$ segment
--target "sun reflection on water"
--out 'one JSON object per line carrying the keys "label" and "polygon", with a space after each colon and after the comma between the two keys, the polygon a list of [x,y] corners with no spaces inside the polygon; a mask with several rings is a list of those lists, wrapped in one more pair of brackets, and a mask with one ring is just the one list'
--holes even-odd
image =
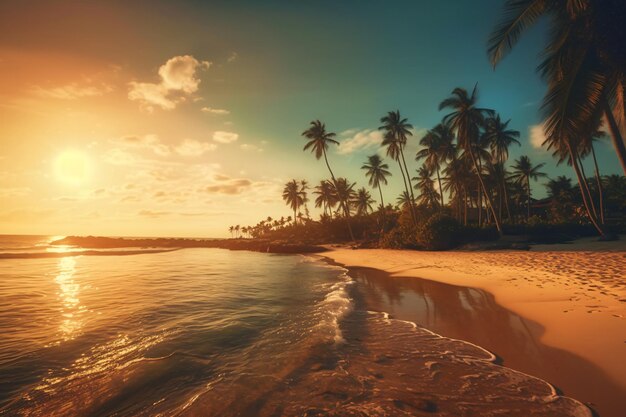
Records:
{"label": "sun reflection on water", "polygon": [[81,289],[80,284],[74,280],[74,275],[76,271],[76,257],[65,257],[59,259],[59,271],[54,281],[59,285],[59,290],[58,294],[61,302],[61,313],[62,319],[60,329],[64,341],[70,340],[76,337],[82,327],[82,322],[79,316],[84,309],[80,304],[79,294]]}

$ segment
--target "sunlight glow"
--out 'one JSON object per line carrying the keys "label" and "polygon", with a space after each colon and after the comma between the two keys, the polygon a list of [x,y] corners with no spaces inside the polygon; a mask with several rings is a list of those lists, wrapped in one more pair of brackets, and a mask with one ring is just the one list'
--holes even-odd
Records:
{"label": "sunlight glow", "polygon": [[76,150],[69,149],[64,151],[58,155],[54,161],[53,167],[55,178],[61,182],[70,185],[80,185],[89,180],[92,172],[92,165],[88,156],[83,152]]}

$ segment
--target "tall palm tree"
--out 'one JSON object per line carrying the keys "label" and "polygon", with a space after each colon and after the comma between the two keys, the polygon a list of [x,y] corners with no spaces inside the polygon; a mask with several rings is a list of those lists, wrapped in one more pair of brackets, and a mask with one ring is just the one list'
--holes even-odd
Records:
{"label": "tall palm tree", "polygon": [[288,206],[293,210],[294,214],[293,218],[294,220],[294,225],[296,224],[297,214],[298,208],[304,204],[304,200],[301,189],[300,184],[297,180],[293,179],[286,184],[283,190],[282,197]]}
{"label": "tall palm tree", "polygon": [[419,142],[424,148],[417,152],[415,160],[417,161],[424,159],[428,167],[436,171],[439,188],[439,192],[441,200],[441,208],[445,205],[444,200],[442,184],[440,173],[441,165],[451,159],[455,151],[454,146],[454,133],[448,125],[444,124],[439,124],[429,131]]}
{"label": "tall palm tree", "polygon": [[447,108],[454,110],[444,117],[444,123],[449,124],[456,132],[457,138],[459,145],[469,156],[472,162],[484,196],[492,213],[498,232],[502,234],[501,222],[495,210],[490,196],[486,189],[477,157],[474,149],[480,138],[480,130],[484,125],[485,121],[485,117],[493,114],[492,110],[477,107],[477,84],[470,95],[465,89],[459,88],[454,89],[451,96],[440,103],[439,108],[441,110]]}
{"label": "tall palm tree", "polygon": [[429,166],[423,165],[417,170],[418,176],[412,178],[416,183],[414,187],[420,192],[417,202],[425,205],[429,207],[435,207],[439,206],[440,197],[439,193],[435,189],[435,181],[432,179],[433,171]]}
{"label": "tall palm tree", "polygon": [[356,210],[356,215],[364,215],[368,214],[368,212],[372,210],[372,203],[376,202],[372,198],[370,192],[366,188],[362,187],[356,191],[356,193],[353,198],[352,202]]}
{"label": "tall palm tree", "polygon": [[[350,203],[354,198],[355,194],[354,189],[355,183],[351,183],[345,178],[340,177],[336,179],[335,188],[336,197],[342,206],[348,208],[344,210],[344,214],[349,222],[351,212],[350,211]],[[350,237],[354,240],[353,236]]]}
{"label": "tall palm tree", "polygon": [[530,217],[531,213],[531,192],[530,179],[537,180],[542,177],[546,177],[546,173],[539,171],[546,164],[542,163],[533,166],[528,156],[524,155],[514,162],[513,167],[512,165],[513,171],[512,178],[516,180],[519,183],[525,186],[527,193],[527,221]]}
{"label": "tall palm tree", "polygon": [[234,236],[233,234],[234,230],[234,226],[230,225],[228,229],[231,235],[231,238],[235,237]]}
{"label": "tall palm tree", "polygon": [[387,177],[392,175],[389,169],[388,164],[384,163],[382,158],[377,154],[373,155],[369,156],[367,162],[360,168],[366,170],[365,174],[369,181],[369,185],[379,190],[381,200],[380,205],[382,211],[384,212],[384,203],[381,184],[388,185]]}
{"label": "tall palm tree", "polygon": [[316,186],[313,193],[317,195],[315,202],[315,207],[322,207],[325,215],[332,216],[332,210],[338,202],[333,184],[327,180],[322,180],[319,185]]}
{"label": "tall palm tree", "polygon": [[503,205],[506,209],[507,217],[510,221],[511,215],[508,202],[508,194],[507,190],[508,186],[507,181],[509,175],[503,162],[498,162],[490,161],[485,168],[489,179],[493,185],[495,190],[497,190],[498,202],[498,213],[500,218],[502,218],[502,213]]}
{"label": "tall palm tree", "polygon": [[303,178],[300,182],[301,189],[303,196],[303,205],[305,210],[305,214],[307,218],[310,218],[310,213],[307,204],[309,200],[308,197],[307,191],[309,188],[308,181],[304,179]]}
{"label": "tall palm tree", "polygon": [[444,178],[443,185],[444,192],[449,192],[456,202],[456,204],[458,211],[457,215],[459,221],[467,225],[467,195],[468,181],[470,169],[468,162],[469,158],[463,157],[463,154],[457,156],[458,150],[457,150],[448,164],[443,171]]}
{"label": "tall palm tree", "polygon": [[[333,172],[329,164],[326,152],[330,144],[338,145],[340,143],[335,140],[336,134],[332,132],[327,132],[326,129],[325,124],[318,120],[310,122],[310,127],[302,133],[302,136],[309,140],[306,144],[303,149],[305,151],[310,149],[318,160],[323,156],[333,182],[333,184],[337,189],[337,182]],[[349,208],[346,203],[340,201],[340,202],[345,213],[347,213],[347,223],[350,235],[353,241],[355,240],[349,220]]]}
{"label": "tall palm tree", "polygon": [[491,154],[495,162],[505,163],[509,156],[508,149],[512,144],[521,145],[519,141],[520,133],[519,131],[508,129],[510,119],[503,123],[498,113],[493,117],[486,118],[484,136],[491,149]]}
{"label": "tall palm tree", "polygon": [[[387,155],[398,161],[403,178],[405,182],[405,189],[410,196],[411,194],[411,201],[415,200],[413,195],[412,186],[409,176],[409,172],[406,163],[403,150],[406,145],[408,137],[412,135],[412,125],[408,123],[408,119],[401,117],[399,110],[389,112],[379,120],[383,125],[378,128],[385,132],[382,145],[387,147]],[[414,224],[417,225],[417,220],[413,205],[410,206],[410,211]]]}
{"label": "tall palm tree", "polygon": [[623,170],[626,175],[626,145],[619,129],[626,130],[626,110],[625,101],[626,93],[626,33],[623,29],[623,20],[626,15],[626,2],[618,0],[506,0],[502,21],[496,26],[488,42],[488,52],[494,68],[514,46],[524,32],[542,16],[547,15],[550,19],[551,30],[545,47],[544,60],[538,67],[549,86],[542,105],[546,117],[545,128],[547,137],[555,141],[568,141],[573,148],[597,113],[603,113],[607,120],[615,148]]}
{"label": "tall palm tree", "polygon": [[[522,145],[519,141],[520,133],[519,131],[508,129],[510,119],[503,123],[498,113],[493,117],[487,118],[484,136],[486,141],[489,145],[494,163],[493,168],[495,169],[494,173],[499,174],[504,170],[504,163],[508,160],[509,152],[509,147],[513,144]],[[508,196],[506,182],[506,175],[496,175],[501,181],[498,185],[501,192],[500,211],[503,199],[506,209],[508,218],[511,218],[508,200]]]}

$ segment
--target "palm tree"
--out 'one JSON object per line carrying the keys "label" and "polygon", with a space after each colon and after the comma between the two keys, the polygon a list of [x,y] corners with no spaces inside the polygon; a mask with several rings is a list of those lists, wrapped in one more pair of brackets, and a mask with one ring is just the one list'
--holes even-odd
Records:
{"label": "palm tree", "polygon": [[228,229],[231,235],[231,238],[233,238],[234,226],[230,225]]}
{"label": "palm tree", "polygon": [[465,89],[459,88],[454,89],[451,96],[440,103],[439,109],[449,108],[454,111],[444,117],[444,123],[449,124],[456,132],[457,138],[459,145],[469,156],[472,162],[483,193],[493,216],[498,232],[502,235],[502,229],[500,220],[497,215],[490,196],[485,187],[481,171],[475,151],[475,146],[478,142],[480,138],[480,128],[484,125],[486,116],[490,116],[493,112],[491,110],[477,107],[477,84],[469,96]]}
{"label": "palm tree", "polygon": [[381,184],[388,185],[387,177],[392,175],[389,169],[388,164],[384,163],[382,158],[377,154],[369,156],[367,162],[360,168],[366,170],[365,174],[369,181],[369,185],[379,190],[381,201],[380,206],[382,211],[384,212],[384,203]]}
{"label": "palm tree", "polygon": [[[543,107],[546,118],[545,127],[547,137],[556,142],[567,141],[573,149],[597,114],[605,114],[614,145],[623,170],[626,175],[626,146],[619,128],[626,129],[625,85],[626,81],[626,55],[625,51],[626,33],[623,29],[623,19],[626,14],[626,1],[583,0],[571,1],[559,0],[507,0],[502,20],[495,28],[488,42],[488,52],[494,68],[514,46],[524,31],[530,27],[543,15],[550,16],[551,34],[545,47],[544,59],[539,68],[549,87],[543,101]],[[573,168],[578,169],[574,160]]]}
{"label": "palm tree", "polygon": [[286,184],[283,190],[282,197],[288,206],[293,210],[294,214],[293,218],[294,220],[294,225],[296,224],[297,212],[300,206],[304,204],[304,200],[300,186],[299,182],[297,180],[293,179]]}
{"label": "palm tree", "polygon": [[333,184],[327,180],[322,180],[319,185],[316,186],[313,193],[317,195],[315,202],[315,208],[323,207],[324,214],[332,216],[332,210],[338,202]]}
{"label": "palm tree", "polygon": [[368,212],[372,210],[372,203],[376,202],[372,198],[370,192],[366,188],[362,187],[362,188],[358,189],[354,197],[352,202],[356,210],[357,215],[364,215],[368,214]]}
{"label": "palm tree", "polygon": [[310,218],[310,213],[307,204],[308,200],[309,201],[307,193],[308,188],[309,190],[308,181],[304,179],[303,178],[300,182],[301,188],[303,195],[305,214],[307,218]]}
{"label": "palm tree", "polygon": [[512,179],[513,178],[519,183],[525,186],[527,193],[527,221],[530,217],[531,209],[531,194],[530,179],[537,180],[541,177],[546,177],[546,174],[539,170],[546,164],[543,163],[533,166],[528,156],[523,155],[512,165],[513,171]]}
{"label": "palm tree", "polygon": [[439,205],[440,194],[435,189],[435,182],[432,178],[433,172],[431,168],[425,165],[424,165],[417,170],[418,176],[412,178],[416,183],[414,187],[421,192],[417,201],[429,207],[435,207]]}
{"label": "palm tree", "polygon": [[[349,222],[350,216],[350,203],[354,198],[355,194],[354,189],[355,183],[351,183],[345,178],[339,178],[336,179],[335,188],[336,198],[344,208],[344,214]],[[353,241],[355,239],[351,236]]]}
{"label": "palm tree", "polygon": [[[599,211],[600,223],[605,224],[604,215],[604,206],[603,187],[599,168],[595,151],[594,143],[597,143],[606,137],[605,133],[601,130],[597,130],[590,135],[586,135],[581,141],[581,148],[580,157],[583,158],[591,153],[594,164],[594,168],[596,180],[596,185],[598,193]],[[582,168],[582,161],[579,162]]]}
{"label": "palm tree", "polygon": [[486,118],[484,136],[491,149],[491,154],[495,162],[504,163],[509,158],[508,149],[513,144],[521,145],[519,141],[520,133],[519,131],[508,129],[510,119],[505,122],[502,122],[499,114],[497,114],[493,117]]}
{"label": "palm tree", "polygon": [[240,226],[239,224],[234,227],[235,233],[235,237],[239,237]]}
{"label": "palm tree", "polygon": [[467,225],[467,201],[468,173],[470,169],[467,163],[469,159],[462,156],[464,155],[457,155],[458,151],[457,151],[443,171],[444,178],[443,187],[443,191],[451,194],[451,198],[455,198],[458,211],[458,219]]}
{"label": "palm tree", "polygon": [[[411,197],[411,201],[415,200],[413,195],[412,186],[410,181],[408,168],[407,168],[403,150],[406,145],[408,136],[412,136],[412,130],[413,126],[409,123],[407,119],[401,117],[399,110],[387,112],[387,115],[381,118],[380,122],[384,124],[378,128],[385,132],[382,145],[387,147],[387,155],[398,161],[404,181],[405,189]],[[409,207],[414,224],[417,225],[417,219],[413,206]]]}
{"label": "palm tree", "polygon": [[507,213],[507,218],[511,220],[511,215],[508,202],[507,179],[509,178],[509,174],[503,162],[496,162],[492,161],[487,164],[486,169],[488,177],[491,181],[494,187],[493,187],[497,192],[499,202],[498,207],[498,213],[500,218],[502,218],[502,209],[504,205]]}
{"label": "palm tree", "polygon": [[[332,132],[327,132],[326,129],[325,124],[318,120],[310,122],[310,127],[302,133],[302,136],[309,140],[303,149],[305,151],[310,149],[318,160],[323,156],[335,187],[337,190],[337,181],[331,168],[328,161],[326,152],[330,144],[338,145],[340,143],[335,140],[336,134]],[[355,241],[349,219],[349,207],[347,207],[347,203],[340,201],[341,204],[344,211],[347,215],[347,222],[350,235],[353,241]]]}
{"label": "palm tree", "polygon": [[555,179],[550,179],[546,185],[548,191],[548,195],[553,198],[557,197],[563,193],[570,193],[572,189],[571,179],[565,176],[559,176]]}
{"label": "palm tree", "polygon": [[407,191],[402,191],[402,192],[396,199],[396,204],[399,208],[408,210],[412,205],[413,201],[411,197]]}
{"label": "palm tree", "polygon": [[444,124],[439,124],[429,131],[420,141],[420,145],[425,147],[416,153],[416,161],[424,159],[428,167],[436,171],[441,201],[441,207],[445,206],[444,200],[442,184],[440,173],[441,165],[451,159],[454,152],[454,133],[448,125]]}

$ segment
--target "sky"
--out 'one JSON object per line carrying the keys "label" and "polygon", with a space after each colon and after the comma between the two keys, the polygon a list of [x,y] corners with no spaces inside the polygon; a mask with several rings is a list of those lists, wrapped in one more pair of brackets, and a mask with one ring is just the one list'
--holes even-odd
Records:
{"label": "sky", "polygon": [[[572,175],[568,166],[558,166],[542,146],[540,105],[545,86],[535,71],[546,30],[544,21],[532,29],[495,71],[488,62],[485,44],[504,3],[499,0],[418,2],[414,1],[121,1],[24,1],[0,2],[0,233],[17,234],[214,237],[228,236],[228,225],[251,225],[268,216],[276,218],[292,214],[281,198],[282,185],[293,178],[306,180],[313,186],[329,176],[323,163],[301,149],[306,142],[301,135],[311,120],[321,119],[341,143],[329,152],[329,160],[336,174],[366,187],[367,181],[360,168],[367,156],[380,151],[379,118],[396,108],[415,126],[405,154],[414,156],[420,138],[445,115],[437,106],[456,87],[471,89],[478,82],[480,106],[496,109],[521,135],[522,146],[510,150],[510,161],[527,154],[534,163],[544,163],[547,176]],[[621,173],[609,139],[597,147],[602,174]],[[387,202],[394,201],[403,188],[396,162],[388,160],[394,174],[384,192]],[[545,179],[532,185],[535,197],[545,196]],[[408,161],[410,171],[419,168],[411,156]]]}

